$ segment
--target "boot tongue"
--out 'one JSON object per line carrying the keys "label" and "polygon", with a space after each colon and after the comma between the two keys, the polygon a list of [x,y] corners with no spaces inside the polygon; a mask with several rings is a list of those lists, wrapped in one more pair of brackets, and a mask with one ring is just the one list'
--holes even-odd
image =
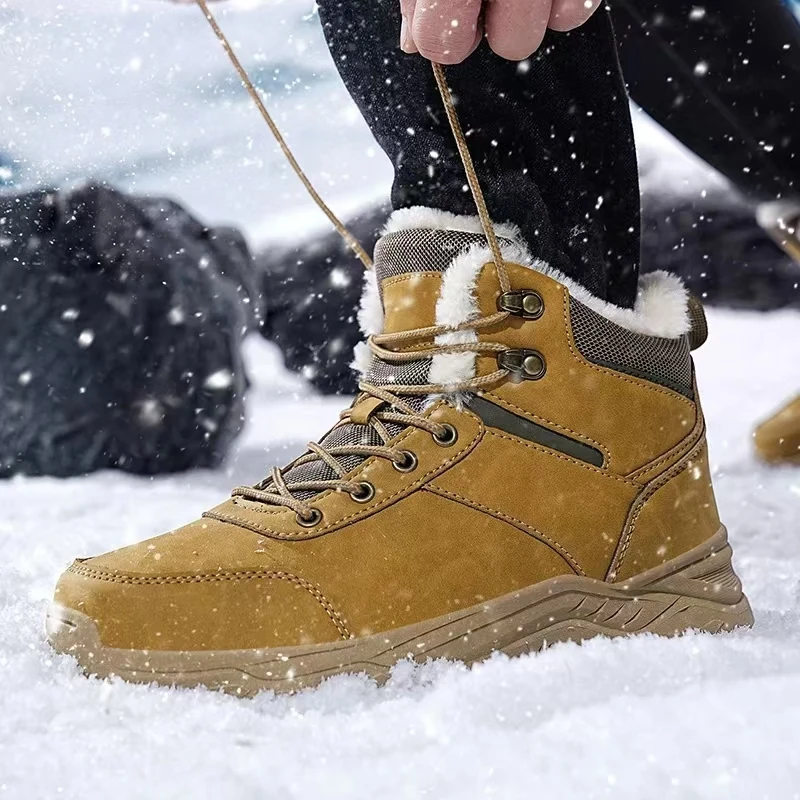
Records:
{"label": "boot tongue", "polygon": [[[457,256],[474,245],[485,244],[484,234],[452,230],[410,229],[386,234],[376,243],[374,267],[384,318],[383,332],[396,332],[435,325],[435,311],[442,275]],[[363,379],[368,383],[390,389],[395,385],[423,385],[429,383],[430,359],[423,359],[397,364],[390,364],[373,356]],[[343,423],[334,428],[319,444],[329,448],[353,445],[382,445],[383,441],[370,424]],[[328,465],[320,460],[297,465],[283,474],[287,483],[332,480],[337,477]],[[348,472],[358,467],[364,460],[361,456],[338,456],[337,459]],[[426,397],[413,395],[401,398],[419,412],[424,408]],[[404,426],[388,422],[385,427],[392,436],[399,434]],[[293,494],[301,500],[315,496],[313,491],[298,491]]]}
{"label": "boot tongue", "polygon": [[485,244],[484,234],[453,230],[437,229],[409,229],[386,234],[377,242],[374,257],[374,268],[384,314],[383,332],[392,333],[434,326],[442,275],[457,256],[474,245]]}

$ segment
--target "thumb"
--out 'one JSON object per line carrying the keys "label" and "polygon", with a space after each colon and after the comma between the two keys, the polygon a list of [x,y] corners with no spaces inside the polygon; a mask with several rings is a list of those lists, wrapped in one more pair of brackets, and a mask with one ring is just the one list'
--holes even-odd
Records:
{"label": "thumb", "polygon": [[400,5],[402,17],[400,36],[400,47],[406,53],[416,53],[418,50],[414,42],[412,34],[412,23],[416,4],[416,0],[400,0]]}

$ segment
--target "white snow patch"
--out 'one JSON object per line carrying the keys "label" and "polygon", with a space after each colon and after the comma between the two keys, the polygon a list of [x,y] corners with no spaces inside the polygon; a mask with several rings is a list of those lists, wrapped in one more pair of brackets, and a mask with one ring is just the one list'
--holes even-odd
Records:
{"label": "white snow patch", "polygon": [[207,376],[203,383],[203,387],[210,390],[223,390],[229,388],[233,382],[233,374],[227,369],[222,368]]}

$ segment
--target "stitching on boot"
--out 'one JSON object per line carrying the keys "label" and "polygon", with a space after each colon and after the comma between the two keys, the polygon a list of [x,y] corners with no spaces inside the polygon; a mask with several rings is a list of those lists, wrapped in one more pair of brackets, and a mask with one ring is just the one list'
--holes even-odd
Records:
{"label": "stitching on boot", "polygon": [[508,408],[512,408],[526,418],[544,424],[545,426],[555,428],[561,431],[568,433],[580,441],[590,444],[600,450],[604,457],[604,464],[608,464],[611,458],[610,454],[605,446],[582,433],[531,412],[498,395],[494,391],[490,391],[485,394],[492,397],[500,405]]}
{"label": "stitching on boot", "polygon": [[442,272],[414,272],[412,273],[406,273],[385,278],[381,283],[382,286],[390,286],[399,283],[420,280],[429,280],[435,278],[441,281],[443,274]]}
{"label": "stitching on boot", "polygon": [[[680,442],[656,460],[630,473],[627,477],[634,480],[640,480],[646,477],[649,473],[657,470],[660,465],[674,458],[680,461],[686,453],[694,447],[702,436],[705,430],[705,425],[703,416],[698,407],[696,418],[695,426],[686,438]],[[650,479],[657,479],[657,475]]]}
{"label": "stitching on boot", "polygon": [[[663,395],[672,399],[679,400],[689,407],[694,408],[694,403],[687,398],[674,391],[652,385],[642,379],[633,379],[611,369],[597,366],[588,361],[581,356],[574,341],[569,310],[569,295],[567,289],[562,289],[562,305],[564,321],[567,333],[567,343],[571,354],[578,363],[602,374],[611,376],[617,380],[627,383],[649,392]],[[607,467],[612,467],[610,459]]]}
{"label": "stitching on boot", "polygon": [[689,463],[706,445],[705,437],[701,437],[687,454],[661,476],[643,489],[639,496],[635,499],[624,528],[622,536],[606,577],[606,581],[612,581],[621,569],[628,551],[638,519],[647,501],[661,488],[679,475],[689,467]]}
{"label": "stitching on boot", "polygon": [[563,546],[539,530],[512,516],[471,499],[432,484],[422,490],[443,496],[468,507],[478,510],[503,520],[524,532],[553,550],[566,561],[577,575],[585,576],[586,574],[577,561]]}
{"label": "stitching on boot", "polygon": [[132,585],[169,585],[261,579],[276,579],[290,582],[304,589],[318,602],[337,629],[343,639],[353,638],[342,615],[338,612],[317,586],[293,574],[270,570],[252,570],[192,575],[160,576],[151,576],[110,573],[81,564],[73,563],[68,570],[80,576],[113,583]]}
{"label": "stitching on boot", "polygon": [[487,429],[486,435],[504,439],[518,445],[533,449],[548,456],[562,460],[586,470],[599,477],[621,483],[627,486],[631,486],[640,489],[641,485],[623,476],[619,476],[609,472],[602,468],[596,467],[564,454],[562,454],[532,442],[527,442],[493,430]]}

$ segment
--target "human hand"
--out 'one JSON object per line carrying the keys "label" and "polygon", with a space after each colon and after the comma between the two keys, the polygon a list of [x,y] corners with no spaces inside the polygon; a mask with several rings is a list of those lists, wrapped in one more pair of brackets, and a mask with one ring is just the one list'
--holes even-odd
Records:
{"label": "human hand", "polygon": [[510,60],[523,60],[531,56],[538,48],[548,27],[557,31],[567,31],[582,25],[601,4],[603,0],[400,0],[402,16],[401,47],[404,52],[420,54],[432,61],[443,64],[460,63],[477,48],[485,31],[489,46],[499,55]]}

